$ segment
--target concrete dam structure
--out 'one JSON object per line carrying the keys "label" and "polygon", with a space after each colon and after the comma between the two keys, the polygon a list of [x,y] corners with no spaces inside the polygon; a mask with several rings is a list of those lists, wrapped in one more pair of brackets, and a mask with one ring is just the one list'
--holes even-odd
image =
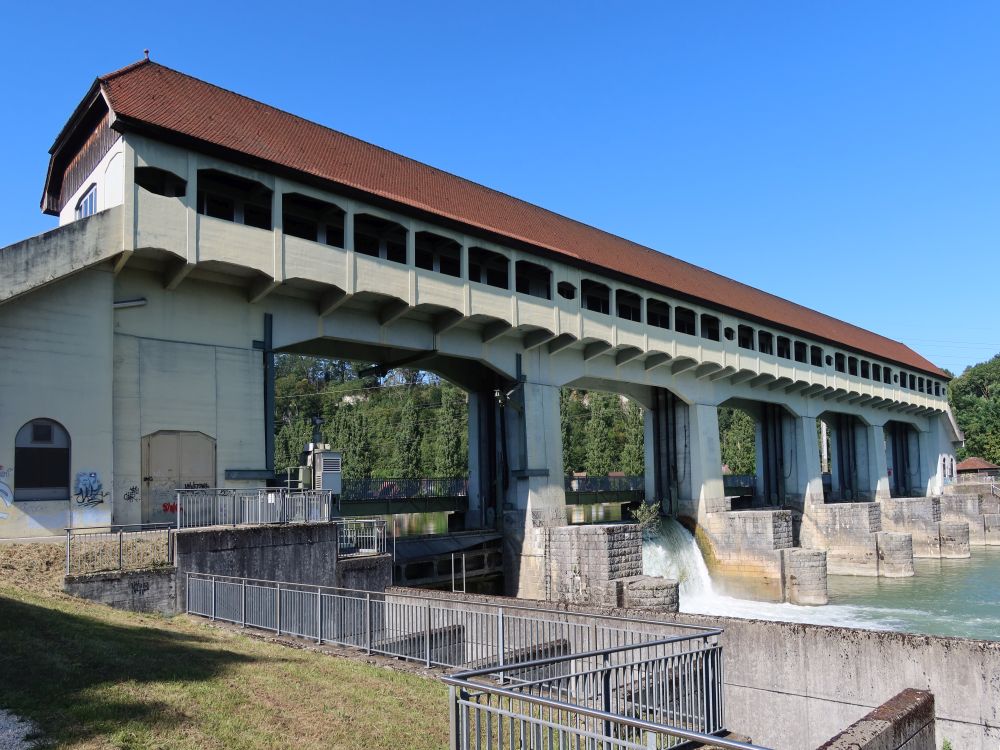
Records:
{"label": "concrete dam structure", "polygon": [[[563,387],[616,392],[643,406],[645,425],[645,498],[694,529],[712,565],[733,575],[762,579],[791,602],[822,603],[827,572],[907,576],[914,554],[961,554],[970,541],[991,536],[991,507],[938,500],[954,470],[954,448],[961,437],[947,406],[945,372],[905,345],[150,62],[145,60],[96,80],[53,144],[42,208],[59,219],[59,228],[0,250],[0,353],[10,365],[0,375],[0,536],[48,535],[68,527],[169,521],[178,487],[256,487],[274,481],[274,356],[293,353],[415,367],[437,374],[468,392],[469,475],[464,527],[502,531],[507,592],[528,598],[604,602],[624,597],[667,602],[677,593],[642,576],[639,535],[622,527],[568,526],[558,395]],[[757,471],[750,507],[735,507],[724,488],[717,409],[736,406],[755,418]],[[831,483],[824,489],[816,420],[831,426]]]}

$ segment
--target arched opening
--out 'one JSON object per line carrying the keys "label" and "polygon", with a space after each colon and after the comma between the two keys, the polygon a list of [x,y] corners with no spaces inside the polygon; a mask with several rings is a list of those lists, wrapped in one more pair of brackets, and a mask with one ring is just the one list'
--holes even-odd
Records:
{"label": "arched opening", "polygon": [[731,500],[733,509],[757,507],[779,507],[784,505],[791,490],[792,474],[795,468],[792,452],[792,430],[791,415],[782,405],[731,398],[718,408],[720,446],[723,466],[723,482],[726,494]]}
{"label": "arched opening", "polygon": [[920,471],[918,433],[913,425],[898,421],[888,421],[884,427],[886,459],[889,478],[890,493],[892,497],[908,497],[922,495],[919,479]]}
{"label": "arched opening", "polygon": [[581,299],[584,309],[606,315],[610,315],[610,289],[607,285],[584,278],[581,282]]}
{"label": "arched opening", "polygon": [[547,267],[528,261],[521,260],[516,262],[515,273],[516,292],[546,299],[551,299],[551,272]]}
{"label": "arched opening", "polygon": [[15,437],[15,464],[16,470],[14,496],[14,501],[45,500],[68,500],[70,496],[70,457],[71,443],[69,433],[62,425],[51,419],[39,418],[30,421],[20,428]]}
{"label": "arched opening", "polygon": [[204,169],[198,171],[197,198],[197,207],[198,213],[209,217],[269,230],[272,228],[272,190],[261,183],[216,169]]}
{"label": "arched opening", "polygon": [[407,262],[406,244],[407,240],[407,230],[400,224],[367,214],[357,214],[354,219],[354,235],[355,251],[361,254],[383,259],[402,264]]}
{"label": "arched opening", "polygon": [[830,411],[820,415],[818,419],[818,436],[825,501],[844,502],[862,502],[872,500],[878,477],[871,476],[876,467],[870,466],[869,437],[867,425],[856,415]]}
{"label": "arched opening", "polygon": [[186,180],[171,172],[157,167],[147,166],[143,167],[136,167],[134,171],[134,180],[136,185],[149,192],[166,197],[184,197],[186,193]]}
{"label": "arched opening", "polygon": [[415,267],[454,277],[461,277],[461,245],[453,239],[425,231],[420,231],[415,234]]}
{"label": "arched opening", "polygon": [[307,196],[295,193],[282,194],[282,224],[283,232],[288,235],[340,248],[344,248],[344,223],[345,211],[335,204],[323,201]]}
{"label": "arched opening", "polygon": [[469,281],[504,289],[509,289],[509,261],[507,257],[499,253],[479,247],[469,247]]}

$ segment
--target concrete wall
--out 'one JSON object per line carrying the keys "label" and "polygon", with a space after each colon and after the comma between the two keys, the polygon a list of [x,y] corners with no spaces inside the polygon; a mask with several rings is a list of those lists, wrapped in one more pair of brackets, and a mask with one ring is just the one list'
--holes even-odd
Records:
{"label": "concrete wall", "polygon": [[822,745],[818,750],[936,750],[934,707],[934,697],[930,692],[908,689],[897,695]]}
{"label": "concrete wall", "polygon": [[882,508],[882,523],[885,530],[912,534],[914,557],[929,558],[966,558],[970,556],[969,544],[970,536],[968,521],[942,521],[942,497],[920,497],[884,499],[879,501]]}
{"label": "concrete wall", "polygon": [[64,580],[64,591],[71,595],[103,603],[115,608],[141,612],[151,612],[166,615],[173,615],[178,611],[176,593],[177,574],[174,568],[102,573],[68,576]]}
{"label": "concrete wall", "polygon": [[337,559],[337,527],[333,524],[309,524],[305,525],[277,525],[178,531],[175,537],[176,560],[179,578],[178,597],[181,602],[185,594],[185,574],[190,572],[375,591],[381,591],[391,584],[392,564],[391,555]]}

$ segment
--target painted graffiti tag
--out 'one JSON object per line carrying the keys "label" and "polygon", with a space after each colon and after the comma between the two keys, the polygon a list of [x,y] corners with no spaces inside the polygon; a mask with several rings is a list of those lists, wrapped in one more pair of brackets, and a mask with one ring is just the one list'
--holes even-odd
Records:
{"label": "painted graffiti tag", "polygon": [[209,488],[209,483],[191,482],[184,484],[184,489],[205,489]]}
{"label": "painted graffiti tag", "polygon": [[137,502],[140,498],[140,491],[138,486],[133,485],[125,492],[123,498],[125,502],[132,503]]}
{"label": "painted graffiti tag", "polygon": [[74,488],[74,498],[78,506],[85,507],[94,507],[104,502],[109,495],[104,489],[98,471],[83,471],[77,473]]}
{"label": "painted graffiti tag", "polygon": [[147,581],[134,581],[129,585],[133,594],[141,596],[145,594],[150,588],[150,583]]}
{"label": "painted graffiti tag", "polygon": [[[10,487],[4,482],[0,481],[0,506],[9,508],[12,504],[13,497],[13,493]],[[4,520],[9,517],[9,513],[0,511],[0,520]]]}
{"label": "painted graffiti tag", "polygon": [[176,502],[166,502],[162,504],[162,509],[164,513],[177,513],[177,509],[178,507]]}

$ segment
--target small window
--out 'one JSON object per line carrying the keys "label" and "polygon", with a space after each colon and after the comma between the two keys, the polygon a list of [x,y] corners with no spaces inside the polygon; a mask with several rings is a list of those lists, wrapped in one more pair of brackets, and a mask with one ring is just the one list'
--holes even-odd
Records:
{"label": "small window", "polygon": [[806,363],[807,361],[808,346],[803,342],[797,340],[794,344],[794,358],[796,362]]}
{"label": "small window", "polygon": [[724,336],[726,340],[731,341],[735,340],[735,330],[731,327],[726,327],[724,330]]}
{"label": "small window", "polygon": [[886,384],[893,384],[893,374],[891,368],[887,367],[883,367],[883,382]]}
{"label": "small window", "polygon": [[835,353],[835,370],[842,373],[846,372],[846,358],[844,354],[840,353]]}
{"label": "small window", "polygon": [[216,169],[204,169],[198,171],[197,181],[197,209],[199,213],[213,218],[242,223],[247,226],[268,230],[272,229],[272,191],[261,183]]}
{"label": "small window", "polygon": [[75,219],[81,219],[97,213],[97,184],[89,186],[91,187],[86,191],[77,204],[75,211]]}
{"label": "small window", "polygon": [[581,291],[582,305],[584,309],[606,315],[610,315],[610,288],[604,284],[587,279],[583,279],[581,283]]}
{"label": "small window", "polygon": [[854,376],[858,376],[858,359],[854,357],[848,357],[848,374]]}
{"label": "small window", "polygon": [[744,325],[739,325],[737,331],[737,343],[740,348],[754,350],[754,331],[751,327]]}
{"label": "small window", "polygon": [[166,197],[184,197],[186,193],[186,181],[173,173],[159,168],[146,166],[147,167],[136,167],[134,173],[135,183],[141,188],[149,192]]}
{"label": "small window", "polygon": [[345,212],[337,205],[295,193],[282,194],[282,229],[284,234],[336,247],[344,247],[344,222]]}
{"label": "small window", "polygon": [[770,332],[762,331],[758,331],[758,351],[763,354],[773,355],[773,336]]}
{"label": "small window", "polygon": [[648,325],[666,329],[670,329],[670,305],[659,300],[653,299],[647,299],[647,321]]}
{"label": "small window", "polygon": [[576,289],[574,285],[568,282],[564,281],[557,284],[557,292],[559,296],[565,299],[572,300],[576,298]]}
{"label": "small window", "polygon": [[916,390],[916,376],[913,374],[908,374],[908,389],[912,391]]}
{"label": "small window", "polygon": [[509,285],[509,262],[507,257],[499,253],[479,247],[469,247],[469,280],[497,288],[508,289]]}
{"label": "small window", "polygon": [[826,366],[832,366],[833,362],[833,359],[831,355],[826,355],[825,358],[825,362]]}
{"label": "small window", "polygon": [[516,292],[546,299],[551,299],[551,272],[547,267],[527,261],[522,260],[516,262],[515,269]]}
{"label": "small window", "polygon": [[425,231],[420,231],[415,234],[415,267],[454,277],[461,277],[461,245],[453,239]]}
{"label": "small window", "polygon": [[31,423],[32,432],[31,443],[36,444],[43,443],[48,444],[53,442],[53,425],[49,422],[44,422],[39,420]]}
{"label": "small window", "polygon": [[367,214],[359,214],[355,216],[354,229],[355,252],[403,264],[407,262],[406,252],[407,234],[407,229],[400,224]]}
{"label": "small window", "polygon": [[881,382],[882,379],[881,366],[877,364],[873,363],[871,367],[872,367],[872,379],[877,382]]}
{"label": "small window", "polygon": [[934,395],[937,396],[941,396],[941,385],[939,382],[935,382],[934,385]]}
{"label": "small window", "polygon": [[810,347],[810,365],[817,367],[821,367],[823,363],[823,351],[821,347],[814,345]]}
{"label": "small window", "polygon": [[262,229],[271,229],[271,207],[258,205],[246,204],[244,207],[244,225]]}
{"label": "small window", "polygon": [[917,389],[920,393],[924,393],[924,378],[922,377],[918,377],[917,380]]}
{"label": "small window", "polygon": [[701,334],[703,338],[709,339],[715,341],[720,341],[720,322],[718,318],[714,316],[706,314],[701,314]]}
{"label": "small window", "polygon": [[870,364],[867,360],[861,360],[860,365],[860,373],[862,378],[867,379],[871,379]]}
{"label": "small window", "polygon": [[640,295],[620,289],[615,291],[616,309],[618,317],[623,319],[637,322],[641,322],[642,301]]}
{"label": "small window", "polygon": [[691,335],[696,335],[696,314],[692,310],[682,307],[675,308],[675,329],[680,333]]}
{"label": "small window", "polygon": [[789,338],[782,336],[777,336],[777,356],[786,359],[791,359],[791,342]]}

